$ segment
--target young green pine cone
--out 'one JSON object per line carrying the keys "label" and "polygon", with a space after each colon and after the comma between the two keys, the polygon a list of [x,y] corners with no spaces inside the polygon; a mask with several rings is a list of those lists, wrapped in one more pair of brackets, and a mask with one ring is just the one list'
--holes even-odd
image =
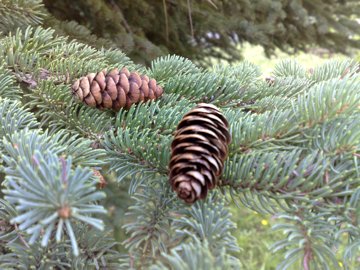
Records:
{"label": "young green pine cone", "polygon": [[96,73],[91,73],[75,81],[72,86],[72,93],[81,101],[91,107],[96,107],[100,109],[113,109],[114,111],[118,111],[122,108],[129,109],[132,104],[142,102],[149,100],[156,99],[163,94],[163,89],[157,84],[155,79],[151,79],[145,75],[140,75],[136,72],[129,72],[128,69],[124,68],[120,71],[116,68],[109,72],[103,71]]}
{"label": "young green pine cone", "polygon": [[194,203],[196,200],[205,198],[209,190],[214,188],[217,184],[217,179],[222,173],[224,162],[228,153],[228,145],[231,141],[231,137],[228,128],[228,122],[216,106],[209,104],[201,103],[196,107],[184,116],[178,126],[171,146],[172,150],[171,160],[169,165],[170,173],[169,177],[172,188],[176,191],[179,197],[188,203]]}

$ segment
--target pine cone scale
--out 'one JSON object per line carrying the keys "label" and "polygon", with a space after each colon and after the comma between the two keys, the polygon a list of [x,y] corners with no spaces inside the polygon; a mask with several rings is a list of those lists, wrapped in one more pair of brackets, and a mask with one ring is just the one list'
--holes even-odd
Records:
{"label": "pine cone scale", "polygon": [[104,92],[106,91],[102,92],[102,105],[106,108],[111,108],[112,106],[112,100],[109,94],[107,93],[109,92]]}
{"label": "pine cone scale", "polygon": [[143,92],[144,98],[148,98],[149,96],[149,87],[147,82],[145,81],[146,82],[142,84],[141,89],[142,94]]}
{"label": "pine cone scale", "polygon": [[175,138],[173,142],[172,143],[171,147],[175,147],[177,144],[182,143],[191,143],[198,140],[201,141],[209,142],[206,137],[203,136],[199,134],[185,134],[187,135],[182,134],[178,135],[175,132]]}
{"label": "pine cone scale", "polygon": [[93,81],[96,75],[96,73],[89,73],[87,76],[88,80],[90,83],[90,85]]}
{"label": "pine cone scale", "polygon": [[117,83],[118,81],[119,74],[119,70],[116,68],[112,70],[108,73],[109,78],[110,77],[113,78],[114,82]]}
{"label": "pine cone scale", "polygon": [[189,160],[196,160],[201,158],[201,155],[196,155],[192,153],[181,153],[183,154],[173,156],[171,159],[170,163],[170,167],[176,163],[182,160],[186,161]]}
{"label": "pine cone scale", "polygon": [[83,100],[84,98],[82,89],[81,89],[78,87],[77,89],[72,91],[72,94],[77,96],[79,98],[77,99]]}
{"label": "pine cone scale", "polygon": [[173,148],[174,147],[178,144],[187,143],[195,143],[201,146],[210,151],[214,151],[217,155],[222,157],[222,159],[225,159],[227,151],[227,146],[219,141],[218,139],[213,139],[207,138],[207,137],[200,134],[179,134],[181,135],[176,135],[176,137],[172,144]]}
{"label": "pine cone scale", "polygon": [[116,84],[114,80],[111,76],[110,76],[106,78],[106,91],[110,96],[112,100],[116,100],[117,96],[117,91],[118,93],[117,89]]}
{"label": "pine cone scale", "polygon": [[126,94],[129,92],[130,88],[130,84],[128,79],[124,73],[120,74],[120,85],[124,90]]}
{"label": "pine cone scale", "polygon": [[100,86],[94,81],[92,81],[91,86],[92,91],[92,95],[93,95],[96,101],[97,105],[101,104],[102,102],[102,96]]}
{"label": "pine cone scale", "polygon": [[174,148],[173,153],[173,155],[175,155],[183,153],[189,152],[193,153],[206,154],[210,155],[211,153],[206,149],[200,146],[192,145],[190,146],[184,147],[182,146]]}
{"label": "pine cone scale", "polygon": [[189,134],[194,133],[202,135],[208,138],[212,138],[216,139],[218,138],[217,134],[210,129],[211,128],[206,128],[202,126],[198,125],[194,125],[186,127],[180,129],[177,134],[180,135]]}
{"label": "pine cone scale", "polygon": [[96,102],[93,96],[92,95],[88,95],[88,96],[84,98],[84,102],[89,106],[92,107],[96,107]]}
{"label": "pine cone scale", "polygon": [[89,95],[87,94],[90,93],[90,85],[89,80],[84,78],[84,79],[80,81],[80,87],[83,91],[85,96]]}
{"label": "pine cone scale", "polygon": [[129,80],[132,81],[138,85],[138,87],[141,87],[142,85],[142,81],[140,77],[137,73],[132,72],[129,77]]}
{"label": "pine cone scale", "polygon": [[130,91],[129,95],[128,95],[132,102],[133,103],[135,103],[139,101],[140,97],[140,91],[139,87],[136,83],[132,82],[130,82]]}
{"label": "pine cone scale", "polygon": [[206,118],[206,114],[205,116],[198,115],[194,115],[188,114],[189,115],[185,115],[182,121],[179,126],[180,129],[183,126],[189,126],[190,124],[194,124],[201,123],[199,124],[207,123],[212,126],[217,127],[216,123],[215,123],[210,120]]}
{"label": "pine cone scale", "polygon": [[123,89],[119,84],[117,88],[118,92],[118,98],[117,103],[118,101],[120,108],[119,106],[118,110],[123,107],[125,106],[126,102],[126,93],[124,89]]}
{"label": "pine cone scale", "polygon": [[197,171],[187,171],[185,174],[188,176],[193,177],[191,178],[195,179],[200,182],[202,186],[205,186],[206,184],[204,175]]}
{"label": "pine cone scale", "polygon": [[214,156],[208,155],[202,155],[202,158],[208,161],[208,162],[212,168],[212,169],[217,177],[218,176],[221,174],[222,170],[222,163],[219,159]]}
{"label": "pine cone scale", "polygon": [[104,91],[106,86],[104,73],[102,72],[98,72],[96,76],[95,77],[96,82],[98,83],[102,91]]}
{"label": "pine cone scale", "polygon": [[130,74],[129,70],[125,67],[123,67],[120,72],[125,74],[127,78],[128,76],[129,78]]}

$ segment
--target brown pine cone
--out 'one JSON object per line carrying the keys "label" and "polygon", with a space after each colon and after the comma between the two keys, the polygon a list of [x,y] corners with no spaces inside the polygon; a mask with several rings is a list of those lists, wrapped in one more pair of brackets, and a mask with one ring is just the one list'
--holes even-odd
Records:
{"label": "brown pine cone", "polygon": [[96,107],[100,109],[113,109],[114,111],[118,111],[123,108],[129,109],[132,104],[142,102],[160,97],[163,93],[163,89],[152,79],[145,75],[140,75],[136,72],[130,72],[125,67],[120,71],[116,68],[109,72],[103,71],[96,73],[91,73],[75,81],[72,86],[72,94],[90,107]]}
{"label": "brown pine cone", "polygon": [[171,146],[172,150],[171,160],[169,165],[170,173],[169,177],[172,188],[176,191],[179,197],[188,203],[194,203],[196,200],[205,198],[208,191],[214,188],[217,184],[217,179],[222,173],[224,162],[228,153],[228,145],[231,141],[231,137],[228,128],[228,122],[216,106],[209,104],[201,103],[196,107],[184,116],[178,126]]}
{"label": "brown pine cone", "polygon": [[95,170],[97,169],[92,169],[93,171],[93,175],[98,178],[97,188],[100,189],[104,189],[107,184],[107,182],[104,177],[100,172],[101,171]]}

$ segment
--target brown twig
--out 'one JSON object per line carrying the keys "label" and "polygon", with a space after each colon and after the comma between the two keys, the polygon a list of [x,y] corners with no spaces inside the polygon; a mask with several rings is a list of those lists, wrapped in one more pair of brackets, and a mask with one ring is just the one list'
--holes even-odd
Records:
{"label": "brown twig", "polygon": [[28,244],[21,234],[20,235],[19,230],[17,225],[16,223],[14,224],[15,230],[21,242],[28,248],[30,248],[29,244]]}
{"label": "brown twig", "polygon": [[66,174],[66,161],[64,157],[60,157],[59,159],[61,163],[62,167],[61,178],[63,184],[66,185],[67,185],[68,180]]}
{"label": "brown twig", "polygon": [[133,268],[134,270],[135,260],[134,256],[130,253],[130,255],[129,253],[130,261],[129,265],[132,270]]}
{"label": "brown twig", "polygon": [[215,3],[213,2],[211,1],[213,0],[207,0],[207,2],[211,4],[215,9],[218,9]]}
{"label": "brown twig", "polygon": [[190,0],[187,0],[188,12],[190,26],[191,34],[192,38],[194,38],[194,32],[192,18],[192,12],[191,7]]}
{"label": "brown twig", "polygon": [[170,42],[169,41],[169,32],[168,17],[166,4],[166,0],[163,0],[163,7],[164,11],[165,23],[166,39],[166,43]]}
{"label": "brown twig", "polygon": [[305,251],[303,260],[303,264],[304,270],[310,270],[310,266],[311,254],[311,249],[305,248]]}
{"label": "brown twig", "polygon": [[123,22],[125,28],[128,33],[131,33],[132,32],[130,27],[126,19],[125,18],[121,9],[114,0],[109,0],[109,1],[113,8],[115,8],[117,11],[121,16],[121,18]]}

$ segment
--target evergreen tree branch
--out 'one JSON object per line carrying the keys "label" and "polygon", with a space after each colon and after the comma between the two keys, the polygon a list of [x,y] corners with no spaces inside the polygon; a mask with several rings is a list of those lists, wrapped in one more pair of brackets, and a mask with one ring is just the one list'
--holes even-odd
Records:
{"label": "evergreen tree branch", "polygon": [[[359,82],[358,65],[350,61],[336,61],[308,70],[293,62],[284,62],[278,65],[271,80],[263,81],[257,68],[248,63],[225,67],[217,66],[210,70],[201,69],[185,58],[172,56],[155,59],[149,69],[136,65],[121,51],[114,49],[97,49],[63,37],[57,37],[52,29],[30,27],[0,39],[0,54],[3,60],[0,66],[0,81],[5,85],[0,91],[0,151],[6,177],[3,182],[6,202],[1,205],[0,241],[6,245],[1,249],[0,268],[8,268],[18,260],[20,269],[31,265],[64,269],[110,268],[149,267],[158,261],[158,265],[151,267],[189,267],[191,255],[195,264],[200,267],[208,265],[238,269],[238,263],[233,254],[239,249],[230,233],[234,226],[221,194],[210,197],[192,206],[181,204],[170,189],[167,178],[171,142],[177,126],[184,115],[199,102],[206,101],[220,106],[229,123],[232,140],[222,176],[217,186],[236,201],[258,211],[278,214],[286,220],[278,226],[288,232],[288,238],[276,246],[287,251],[286,258],[279,268],[302,262],[302,268],[326,269],[335,265],[333,247],[340,245],[340,234],[347,235],[348,241],[344,255],[346,265],[350,265],[358,246],[359,154]],[[159,100],[135,105],[128,110],[122,109],[117,113],[93,109],[72,100],[69,83],[73,80],[85,74],[124,65],[155,77],[164,88],[165,94]],[[129,209],[128,217],[122,217],[128,237],[123,247],[128,254],[120,258],[114,239],[94,228],[106,229],[99,215],[106,211],[98,201],[104,197],[104,192],[96,191],[98,180],[93,169],[110,172],[109,179],[130,180],[129,191],[136,201]],[[31,114],[22,104],[30,105]],[[85,236],[88,230],[93,237]],[[47,257],[43,262],[38,256]],[[200,257],[207,255],[208,261]]]}
{"label": "evergreen tree branch", "polygon": [[[224,198],[219,198],[218,194],[214,193],[209,195],[206,201],[198,202],[190,208],[191,207],[186,207],[177,211],[176,216],[173,221],[172,227],[176,230],[180,242],[187,242],[186,239],[190,238],[195,240],[198,239],[202,241],[206,241],[209,245],[209,247],[213,254],[220,254],[225,250],[227,254],[239,252],[239,248],[234,237],[229,233],[236,228],[235,224],[231,221],[231,215],[228,210]],[[236,256],[229,256],[235,261],[237,261]]]}
{"label": "evergreen tree branch", "polygon": [[43,11],[43,6],[42,1],[38,0],[3,0],[0,4],[0,16],[2,19],[0,23],[0,32],[6,33],[19,27],[23,28],[29,25],[37,25],[41,23],[45,15]]}
{"label": "evergreen tree branch", "polygon": [[21,96],[22,92],[19,87],[15,84],[15,78],[11,73],[10,71],[5,68],[5,64],[0,62],[0,82],[1,88],[0,93],[0,97],[5,98],[16,100],[20,99],[20,94]]}
{"label": "evergreen tree branch", "polygon": [[180,245],[177,249],[173,249],[170,254],[163,254],[162,262],[158,262],[157,264],[150,267],[151,270],[159,270],[172,269],[179,270],[202,269],[206,269],[213,270],[221,268],[228,269],[241,269],[238,261],[235,261],[222,250],[220,253],[214,254],[211,250],[207,241],[201,241],[194,237],[194,241],[191,243],[184,243]]}
{"label": "evergreen tree branch", "polygon": [[[16,206],[20,214],[11,220],[11,223],[16,223],[20,224],[19,229],[24,230],[30,235],[29,244],[33,244],[42,233],[41,246],[46,246],[50,239],[52,232],[56,231],[56,240],[60,241],[62,233],[66,225],[66,230],[67,234],[70,238],[74,254],[78,255],[79,253],[77,244],[71,224],[71,221],[78,220],[91,224],[99,229],[103,229],[102,221],[96,218],[90,218],[88,214],[105,213],[104,207],[95,205],[93,203],[105,196],[100,192],[94,192],[95,188],[91,186],[97,181],[92,177],[92,171],[79,168],[72,170],[72,160],[70,156],[67,160],[58,157],[51,152],[51,147],[40,152],[38,148],[33,152],[28,148],[24,148],[22,144],[11,144],[5,141],[4,146],[10,154],[16,152],[15,157],[19,156],[19,152],[23,152],[23,159],[19,161],[12,160],[11,156],[3,156],[6,164],[5,170],[6,176],[4,193],[6,194],[5,199]],[[39,192],[38,187],[42,187],[42,189],[48,191],[45,193]]]}
{"label": "evergreen tree branch", "polygon": [[277,216],[282,219],[287,223],[276,224],[273,228],[277,230],[281,228],[287,236],[287,239],[275,243],[272,248],[274,253],[282,249],[287,249],[283,262],[278,267],[278,269],[287,269],[297,261],[301,259],[302,261],[301,265],[303,269],[307,269],[308,270],[313,268],[328,269],[340,269],[340,268],[332,248],[335,244],[334,237],[335,225],[328,221],[325,214],[318,214],[314,215],[308,212],[308,210],[299,208],[297,212],[292,215],[284,214]]}
{"label": "evergreen tree branch", "polygon": [[143,191],[136,194],[132,197],[137,201],[134,205],[129,208],[128,216],[132,217],[132,221],[123,226],[129,236],[130,237],[122,243],[129,249],[130,255],[135,257],[131,260],[133,265],[145,265],[153,260],[152,258],[159,256],[161,252],[166,252],[171,241],[172,241],[170,225],[171,217],[170,212],[173,211],[176,206],[177,202],[175,195],[170,191],[169,186],[164,180],[164,178],[160,178],[157,183],[150,184],[150,183],[143,187]]}

